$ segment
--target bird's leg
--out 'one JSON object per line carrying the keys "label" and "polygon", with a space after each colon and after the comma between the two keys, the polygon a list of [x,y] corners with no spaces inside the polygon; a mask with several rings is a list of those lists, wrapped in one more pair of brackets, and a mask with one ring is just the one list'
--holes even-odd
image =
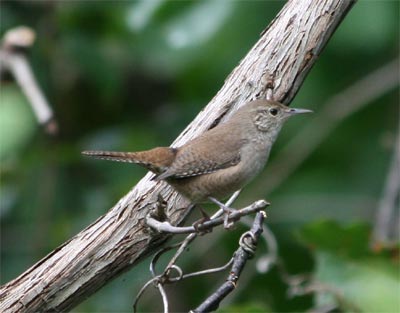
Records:
{"label": "bird's leg", "polygon": [[199,209],[202,215],[202,219],[200,219],[204,221],[208,221],[210,220],[210,216],[206,213],[208,212],[205,212],[204,208],[200,206],[198,206]]}
{"label": "bird's leg", "polygon": [[204,211],[203,207],[196,205],[196,207],[198,207],[203,217],[193,223],[192,225],[198,233],[202,234],[213,231],[212,230],[212,228],[209,230],[205,231],[201,231],[199,230],[199,226],[205,222],[210,220],[210,216]]}
{"label": "bird's leg", "polygon": [[234,224],[234,222],[230,222],[229,220],[230,214],[234,212],[236,210],[227,206],[221,202],[216,199],[212,197],[208,197],[209,200],[214,203],[218,205],[225,213],[224,224],[224,228],[227,229],[231,228]]}

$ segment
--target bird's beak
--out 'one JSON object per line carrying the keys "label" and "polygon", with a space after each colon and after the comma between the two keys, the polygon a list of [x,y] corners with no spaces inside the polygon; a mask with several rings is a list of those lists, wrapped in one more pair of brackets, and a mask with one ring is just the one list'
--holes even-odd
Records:
{"label": "bird's beak", "polygon": [[287,114],[288,113],[292,115],[297,114],[309,113],[313,113],[313,111],[312,110],[297,108],[290,108],[287,110]]}

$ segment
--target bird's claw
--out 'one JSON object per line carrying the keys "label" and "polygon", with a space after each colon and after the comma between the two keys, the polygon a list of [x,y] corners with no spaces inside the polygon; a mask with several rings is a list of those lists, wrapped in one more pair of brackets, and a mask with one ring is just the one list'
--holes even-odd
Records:
{"label": "bird's claw", "polygon": [[230,221],[230,215],[237,210],[230,208],[224,205],[220,207],[225,211],[224,222],[224,228],[227,229],[231,229],[233,227],[234,223],[234,221]]}
{"label": "bird's claw", "polygon": [[225,215],[224,220],[224,228],[226,229],[230,229],[234,225],[234,221],[230,221],[230,216],[233,212],[237,211],[236,210],[227,206],[216,199],[212,197],[209,197],[209,200],[216,204],[223,210]]}
{"label": "bird's claw", "polygon": [[210,218],[209,216],[204,210],[201,206],[198,206],[199,209],[203,217],[193,223],[192,225],[197,233],[201,235],[212,231],[212,227],[211,229],[201,230],[200,228],[203,223],[210,220]]}
{"label": "bird's claw", "polygon": [[203,217],[193,223],[192,225],[194,228],[196,233],[200,235],[201,235],[212,232],[212,228],[205,229],[201,229],[202,224],[205,222],[211,220]]}

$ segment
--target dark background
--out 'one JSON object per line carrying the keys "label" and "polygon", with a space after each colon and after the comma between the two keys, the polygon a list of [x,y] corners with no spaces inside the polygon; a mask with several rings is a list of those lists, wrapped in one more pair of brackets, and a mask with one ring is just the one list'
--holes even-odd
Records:
{"label": "dark background", "polygon": [[[28,25],[36,31],[37,39],[29,54],[34,73],[53,108],[59,125],[59,135],[49,137],[36,122],[28,102],[15,82],[2,83],[0,108],[1,234],[1,284],[6,283],[103,214],[145,174],[145,170],[136,166],[90,160],[81,157],[80,151],[94,148],[131,151],[147,149],[160,145],[169,145],[219,89],[227,76],[256,41],[263,30],[284,5],[282,1],[142,1],[2,1],[0,33],[18,25]],[[314,273],[317,280],[344,294],[344,309],[348,310],[354,305],[366,311],[393,312],[400,309],[398,301],[399,281],[397,245],[381,245],[370,250],[371,232],[384,190],[398,130],[399,102],[399,84],[361,102],[360,109],[337,118],[339,106],[350,109],[353,101],[364,90],[351,92],[349,98],[324,105],[334,97],[397,57],[399,52],[399,3],[395,1],[360,1],[354,7],[331,39],[291,105],[314,109],[315,115],[298,117],[287,124],[273,149],[270,163],[260,177],[247,187],[237,202],[238,207],[264,197],[271,202],[267,222],[278,240],[279,252],[290,274]],[[255,273],[255,260],[248,265],[238,289],[225,303],[225,311],[305,311],[316,306],[338,303],[331,294],[325,296],[320,287],[315,294],[287,298],[288,284],[282,280],[279,269],[274,267],[266,274]],[[76,308],[73,312],[129,312],[134,296],[149,277],[147,261],[105,287]],[[217,230],[198,241],[185,256],[182,266],[188,271],[222,265],[237,247],[237,241],[244,228],[240,227],[231,232]],[[223,281],[225,273],[189,280],[168,288],[172,309],[182,311],[194,307]],[[322,142],[309,150],[309,156],[282,183],[278,183],[286,164],[299,158],[298,149],[308,145],[320,132],[327,132]],[[140,302],[140,311],[161,310],[161,300],[153,289]],[[299,141],[285,159],[281,153],[299,132]],[[266,253],[266,247],[261,244],[258,255]]]}

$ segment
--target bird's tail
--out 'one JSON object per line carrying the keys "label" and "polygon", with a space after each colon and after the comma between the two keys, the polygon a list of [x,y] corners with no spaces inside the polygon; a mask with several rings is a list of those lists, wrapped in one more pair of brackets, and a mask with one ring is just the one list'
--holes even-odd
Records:
{"label": "bird's tail", "polygon": [[163,172],[173,161],[175,157],[176,153],[176,149],[168,147],[159,147],[150,150],[137,152],[125,152],[103,151],[83,151],[82,154],[86,156],[93,157],[98,159],[114,161],[120,162],[135,163],[140,165],[148,169],[157,174]]}
{"label": "bird's tail", "polygon": [[140,163],[140,161],[137,157],[137,153],[133,152],[124,152],[104,151],[83,151],[82,154],[83,155],[91,157],[98,159],[114,161],[121,162],[136,163]]}

